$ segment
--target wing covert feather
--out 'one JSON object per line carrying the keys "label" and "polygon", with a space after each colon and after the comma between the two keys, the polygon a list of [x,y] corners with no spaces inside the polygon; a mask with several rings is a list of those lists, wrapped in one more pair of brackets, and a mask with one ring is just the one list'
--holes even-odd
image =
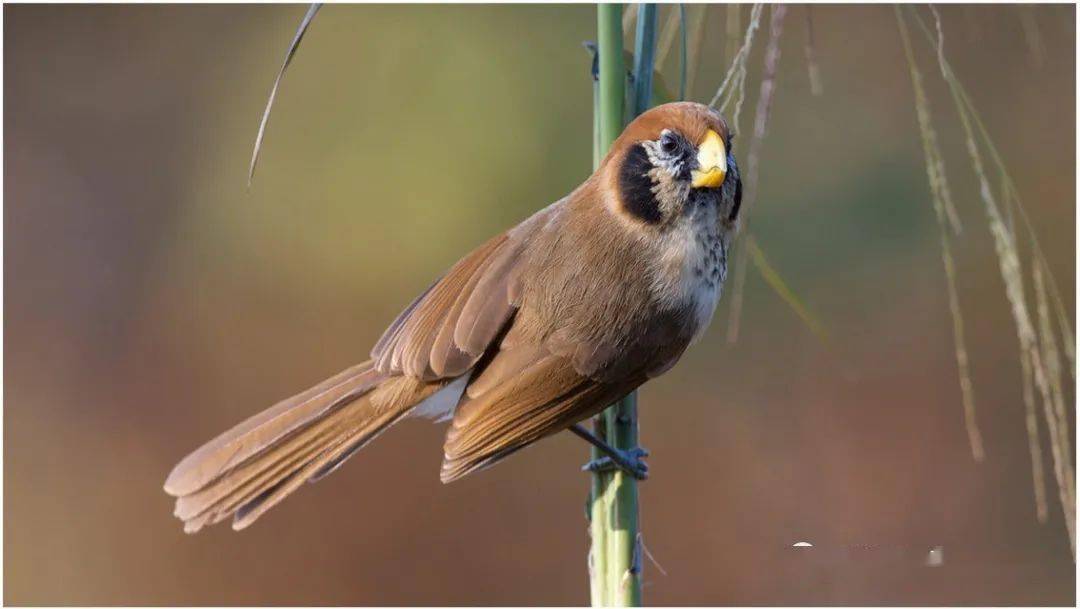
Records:
{"label": "wing covert feather", "polygon": [[[560,431],[598,412],[639,385],[643,379],[635,378],[616,383],[601,383],[579,374],[570,360],[560,356],[547,354],[524,366],[516,361],[504,367],[494,368],[506,352],[501,352],[475,383],[481,385],[481,390],[468,397],[458,409],[446,438],[441,478],[445,482],[453,481],[473,471],[487,467],[516,451],[542,438]],[[490,370],[499,376],[498,380],[484,379]]]}
{"label": "wing covert feather", "polygon": [[448,316],[456,310],[454,304],[470,285],[475,285],[474,276],[486,268],[491,256],[506,243],[506,234],[501,234],[489,240],[457,262],[443,277],[436,282],[388,328],[371,354],[379,369],[386,374],[404,374],[424,380],[433,380],[440,377],[431,367],[431,355],[432,349]]}
{"label": "wing covert feather", "polygon": [[379,371],[387,375],[403,374],[427,381],[459,376],[477,363],[516,312],[521,291],[520,282],[525,254],[536,233],[547,226],[547,221],[558,208],[557,203],[538,212],[512,229],[489,240],[465,256],[400,314],[381,337],[371,355]]}

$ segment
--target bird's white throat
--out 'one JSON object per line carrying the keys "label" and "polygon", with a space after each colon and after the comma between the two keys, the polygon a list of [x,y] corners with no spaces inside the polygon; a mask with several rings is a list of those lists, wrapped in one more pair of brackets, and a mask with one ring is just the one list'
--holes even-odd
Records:
{"label": "bird's white throat", "polygon": [[709,324],[720,296],[727,269],[727,257],[726,244],[721,236],[716,206],[699,206],[665,233],[658,246],[660,268],[653,281],[653,290],[658,302],[665,307],[687,307],[691,309],[690,323],[694,324],[694,340],[698,338]]}

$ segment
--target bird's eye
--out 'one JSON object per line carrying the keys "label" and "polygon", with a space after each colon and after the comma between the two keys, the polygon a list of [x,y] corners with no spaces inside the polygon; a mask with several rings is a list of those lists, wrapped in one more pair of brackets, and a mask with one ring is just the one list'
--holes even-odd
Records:
{"label": "bird's eye", "polygon": [[660,144],[663,151],[667,154],[673,154],[678,148],[678,142],[674,135],[666,132],[661,138]]}

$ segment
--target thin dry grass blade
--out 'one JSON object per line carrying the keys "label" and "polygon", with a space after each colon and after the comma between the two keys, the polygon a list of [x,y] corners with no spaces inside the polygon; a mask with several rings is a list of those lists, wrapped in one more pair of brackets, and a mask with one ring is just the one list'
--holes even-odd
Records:
{"label": "thin dry grass blade", "polygon": [[756,198],[759,172],[760,153],[767,130],[767,124],[776,89],[776,78],[780,57],[780,41],[783,30],[783,21],[788,9],[788,5],[778,4],[772,7],[769,38],[765,52],[763,73],[757,107],[755,113],[754,128],[747,158],[747,176],[746,191],[742,205],[740,217],[745,219]]}
{"label": "thin dry grass blade", "polygon": [[966,429],[973,458],[977,462],[982,462],[986,456],[981,432],[977,421],[973,385],[971,379],[964,330],[964,324],[956,286],[956,272],[948,236],[944,229],[943,220],[939,212],[939,235],[942,247],[942,259],[946,277],[946,283],[953,329],[955,352]]}
{"label": "thin dry grass blade", "polygon": [[745,82],[747,74],[747,64],[752,47],[755,33],[759,28],[764,5],[759,3],[754,5],[751,11],[750,21],[745,32],[742,45],[739,49],[724,79],[708,105],[716,107],[718,101],[723,100],[719,107],[720,111],[725,111],[730,103],[734,102],[734,110],[731,124],[737,134],[741,109],[745,96]]}
{"label": "thin dry grass blade", "polygon": [[1037,520],[1041,523],[1045,523],[1048,518],[1048,509],[1046,497],[1046,487],[1042,452],[1038,429],[1037,411],[1035,404],[1033,375],[1030,360],[1025,353],[1021,351],[1022,392],[1025,409],[1025,425],[1027,433],[1032,470],[1033,488]]}
{"label": "thin dry grass blade", "polygon": [[248,187],[251,187],[266,128],[279,86],[285,73],[295,54],[307,30],[315,15],[321,7],[322,3],[311,4],[302,20],[290,45],[282,65],[276,77],[263,113],[254,146],[249,168]]}
{"label": "thin dry grass blade", "polygon": [[[1075,560],[1075,490],[1071,457],[1066,451],[1062,438],[1067,437],[1068,429],[1062,429],[1054,405],[1048,370],[1044,362],[1024,291],[1024,282],[1015,233],[1009,229],[1005,222],[985,169],[976,131],[974,114],[970,102],[944,57],[944,36],[940,15],[932,4],[930,8],[935,20],[936,37],[932,35],[916,11],[911,10],[936,49],[942,76],[948,85],[960,118],[973,171],[979,184],[979,193],[985,208],[993,241],[1019,341],[1022,366],[1026,358],[1043,404],[1044,419],[1048,429],[1056,483],[1071,550]],[[1029,223],[1036,263],[1045,266]],[[1021,216],[1027,220],[1013,186],[1012,197]],[[984,144],[997,156],[988,137],[983,137]],[[1004,163],[998,163],[998,169],[1004,174]]]}
{"label": "thin dry grass blade", "polygon": [[[770,24],[770,35],[765,54],[763,74],[755,117],[754,127],[748,152],[744,199],[739,221],[744,226],[748,220],[748,212],[756,197],[759,169],[760,153],[766,131],[768,119],[776,88],[776,74],[778,69],[780,54],[779,42],[783,31],[783,21],[788,7],[784,5],[775,5],[772,9]],[[737,257],[735,279],[732,289],[727,338],[729,344],[737,341],[740,329],[742,305],[744,297],[746,262],[744,253]]]}
{"label": "thin dry grass blade", "polygon": [[808,4],[806,7],[806,40],[804,46],[804,51],[807,65],[809,84],[812,95],[820,97],[823,93],[819,65],[817,61],[817,56],[812,14],[813,6]]}
{"label": "thin dry grass blade", "polygon": [[753,236],[748,234],[745,240],[747,244],[746,248],[752,261],[766,282],[792,309],[815,335],[824,342],[828,343],[828,335],[823,325],[809,310],[788,286],[777,272],[769,263]]}
{"label": "thin dry grass blade", "polygon": [[[966,90],[956,77],[942,52],[937,55],[944,77],[949,84],[954,96],[959,95],[964,109],[957,109],[966,115],[976,128],[979,137],[990,153],[996,169],[1000,175],[1003,187],[1003,200],[1009,206],[1006,210],[1009,232],[1015,234],[1011,221],[1012,210],[1015,209],[1023,223],[1035,257],[1046,271],[1046,278],[1049,296],[1058,314],[1066,356],[1070,363],[1070,372],[1075,381],[1075,338],[1064,303],[1054,277],[1049,271],[1049,265],[1041,248],[1038,237],[1027,213],[1021,202],[1018,190],[1010,175],[1001,155]],[[936,45],[934,36],[918,14],[913,11],[915,18],[923,32],[932,45]]]}
{"label": "thin dry grass blade", "polygon": [[[1044,270],[1050,297],[1060,318],[1059,322],[1062,327],[1063,342],[1066,346],[1066,351],[1070,351],[1075,341],[1065,308],[1053,277],[1048,271],[1049,267],[1038,241],[1035,231],[1020,200],[1018,191],[1008,172],[1000,154],[965,89],[956,77],[941,51],[942,45],[935,42],[934,36],[918,14],[914,13],[915,17],[928,39],[939,48],[938,57],[944,78],[949,85],[963,123],[969,128],[973,125],[977,130],[977,135],[967,130],[969,151],[976,143],[977,138],[988,148],[1002,182],[1002,201],[1011,205],[1005,210],[1009,215],[1014,207],[1025,225],[1036,263]],[[1003,232],[1015,242],[1016,238],[1015,229],[1005,218]],[[941,28],[939,18],[937,22],[939,41],[941,38]],[[937,17],[936,9],[930,8]]]}
{"label": "thin dry grass blade", "polygon": [[[1033,266],[1033,276],[1036,298],[1036,309],[1039,322],[1039,339],[1041,359],[1044,363],[1053,407],[1053,412],[1060,437],[1058,441],[1067,461],[1072,453],[1069,432],[1069,425],[1062,382],[1061,359],[1058,351],[1049,310],[1047,294],[1042,270],[1037,262]],[[1069,499],[1075,498],[1075,482],[1070,470],[1066,470],[1067,475],[1065,479]]]}
{"label": "thin dry grass blade", "polygon": [[1071,551],[1075,559],[1075,492],[1073,468],[1061,440],[1063,434],[1067,437],[1068,429],[1061,426],[1055,414],[1048,382],[1038,348],[1031,345],[1029,355],[1036,383],[1042,396],[1044,419],[1047,425],[1054,467],[1054,471]]}
{"label": "thin dry grass blade", "polygon": [[[1036,260],[1045,271],[1048,293],[1057,315],[1070,374],[1075,381],[1076,368],[1075,355],[1075,338],[1064,302],[1040,245],[1037,235],[1028,215],[1020,200],[1019,192],[1007,169],[1002,157],[965,89],[952,72],[951,67],[940,55],[939,60],[943,62],[943,70],[948,72],[957,93],[963,102],[964,109],[977,129],[979,136],[989,151],[995,166],[1001,177],[1004,201],[1008,204],[1009,231],[1015,236],[1015,229],[1012,223],[1012,210],[1015,209],[1023,223]],[[933,39],[928,29],[920,18],[919,23],[928,38]]]}
{"label": "thin dry grass blade", "polygon": [[1065,354],[1068,365],[1067,367],[1075,383],[1076,368],[1075,355],[1075,344],[1072,335],[1068,314],[1060,300],[1054,300],[1055,310],[1059,325],[1062,329],[1063,345]]}
{"label": "thin dry grass blade", "polygon": [[727,329],[727,344],[735,344],[738,340],[741,322],[741,313],[744,299],[747,262],[747,248],[743,243],[749,239],[749,234],[747,238],[737,243],[736,263],[731,291]]}
{"label": "thin dry grass blade", "polygon": [[956,285],[956,274],[946,222],[950,220],[955,231],[959,232],[959,220],[955,214],[936,131],[933,126],[929,105],[923,84],[923,78],[915,59],[908,29],[900,10],[895,8],[896,16],[913,86],[917,119],[919,126],[932,202],[937,221],[943,266],[945,271],[947,291],[953,328],[954,343],[965,425],[973,458],[977,463],[983,461],[985,454],[981,432],[977,422],[973,387],[970,376],[963,321]]}

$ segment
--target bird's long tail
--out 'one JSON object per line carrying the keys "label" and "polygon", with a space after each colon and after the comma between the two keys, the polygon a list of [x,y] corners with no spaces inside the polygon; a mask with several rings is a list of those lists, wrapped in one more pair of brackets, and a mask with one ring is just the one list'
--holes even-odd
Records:
{"label": "bird's long tail", "polygon": [[177,498],[174,514],[183,521],[185,531],[191,533],[233,515],[233,529],[243,529],[307,481],[318,479],[329,472],[374,437],[407,414],[415,405],[441,386],[401,377],[389,378],[375,370],[370,361],[344,371],[305,392],[283,401],[243,422],[209,442],[181,461],[172,471],[165,483],[165,491]]}

